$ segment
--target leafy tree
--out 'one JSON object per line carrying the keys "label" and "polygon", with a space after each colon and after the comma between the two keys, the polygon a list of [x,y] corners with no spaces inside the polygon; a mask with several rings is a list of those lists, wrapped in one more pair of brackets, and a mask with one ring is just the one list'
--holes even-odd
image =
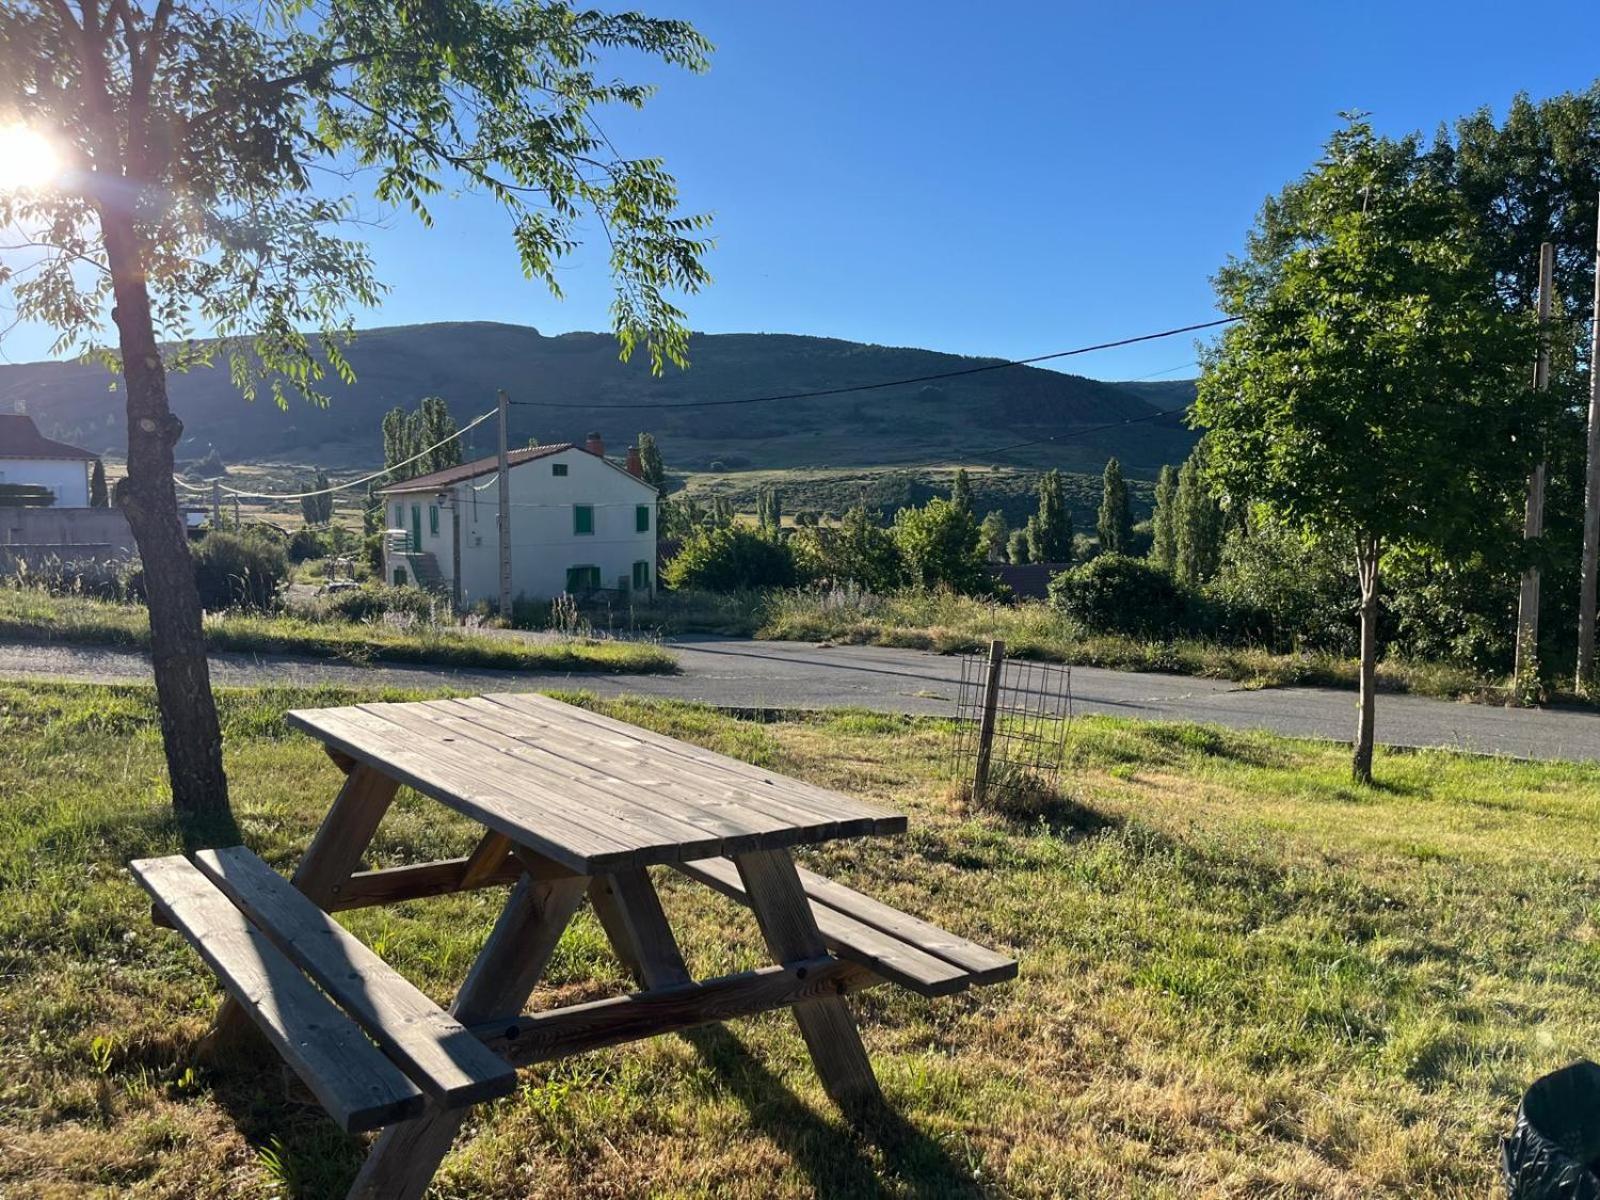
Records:
{"label": "leafy tree", "polygon": [[1205,470],[1230,496],[1255,500],[1277,520],[1351,555],[1360,592],[1360,709],[1352,772],[1357,781],[1371,780],[1380,570],[1384,550],[1404,546],[1452,549],[1466,546],[1527,468],[1527,453],[1515,435],[1531,401],[1523,398],[1532,347],[1528,322],[1508,316],[1493,303],[1493,275],[1469,254],[1468,213],[1425,170],[1414,139],[1381,139],[1356,116],[1332,136],[1323,160],[1264,207],[1243,259],[1230,260],[1215,279],[1222,309],[1241,319],[1206,356],[1193,418],[1207,429]]}
{"label": "leafy tree", "polygon": [[899,547],[894,536],[880,525],[864,506],[857,505],[847,510],[838,526],[805,528],[792,540],[797,561],[811,578],[836,584],[853,583],[867,591],[882,594],[893,590],[903,582],[904,570]]}
{"label": "leafy tree", "polygon": [[977,525],[970,512],[957,507],[953,501],[935,498],[920,508],[904,508],[895,513],[893,536],[905,568],[905,574],[913,585],[928,588],[946,588],[964,594],[978,594],[990,590],[992,582],[986,569]]}
{"label": "leafy tree", "polygon": [[1013,530],[1008,537],[1006,545],[1006,561],[1015,565],[1027,564],[1030,560],[1031,528],[1035,521],[1035,517],[1029,517],[1029,528]]}
{"label": "leafy tree", "polygon": [[1028,522],[1029,559],[1034,562],[1063,564],[1072,562],[1073,556],[1073,532],[1070,512],[1067,506],[1062,476],[1059,470],[1053,469],[1041,477],[1038,488],[1038,511]]}
{"label": "leafy tree", "polygon": [[104,466],[102,460],[96,459],[91,470],[89,493],[89,505],[93,508],[104,508],[109,507],[110,502]]}
{"label": "leafy tree", "polygon": [[[359,217],[352,198],[326,190],[333,179],[370,181],[379,204],[412,210],[426,225],[436,196],[466,191],[484,192],[504,208],[524,272],[559,292],[557,268],[592,217],[605,229],[616,286],[612,318],[625,355],[642,343],[656,369],[683,358],[688,334],[669,294],[703,285],[704,219],[679,213],[674,183],[653,156],[617,154],[595,120],[595,109],[612,102],[638,107],[650,87],[618,79],[614,60],[629,49],[692,71],[705,67],[709,43],[684,22],[547,4],[467,0],[421,6],[378,0],[268,0],[248,8],[186,0],[11,0],[0,7],[0,112],[49,138],[67,166],[54,187],[0,193],[0,224],[19,232],[23,256],[0,264],[16,316],[54,326],[61,349],[90,350],[123,376],[129,436],[125,510],[146,569],[154,672],[174,805],[182,812],[213,817],[227,814],[227,788],[188,539],[177,521],[173,451],[184,429],[167,402],[167,373],[223,358],[245,395],[317,394],[328,371],[350,379],[341,344],[352,328],[350,312],[382,298],[368,254],[345,224]],[[108,313],[116,326],[114,345],[104,337]]]}
{"label": "leafy tree", "polygon": [[666,474],[660,450],[652,434],[645,432],[640,432],[637,444],[639,452],[643,481],[661,489],[666,485]]}
{"label": "leafy tree", "polygon": [[781,500],[779,490],[775,487],[764,487],[758,495],[758,527],[764,531],[775,535],[781,532]]}
{"label": "leafy tree", "polygon": [[958,468],[954,478],[950,497],[951,503],[961,510],[970,514],[973,510],[973,502],[972,491],[969,477],[965,468]]}
{"label": "leafy tree", "polygon": [[1174,577],[1186,586],[1195,587],[1211,579],[1220,564],[1225,527],[1223,511],[1204,475],[1198,453],[1190,456],[1178,473],[1174,505]]}
{"label": "leafy tree", "polygon": [[1132,538],[1132,525],[1128,487],[1117,459],[1112,456],[1104,469],[1102,499],[1098,514],[1097,529],[1102,553],[1127,554]]}
{"label": "leafy tree", "polygon": [[678,552],[662,570],[662,580],[672,589],[699,588],[716,591],[729,591],[793,586],[796,580],[795,558],[787,543],[742,526],[730,525],[721,527],[703,527],[688,535]]}
{"label": "leafy tree", "polygon": [[1053,576],[1048,587],[1049,603],[1092,631],[1121,633],[1140,638],[1169,638],[1184,619],[1186,604],[1184,592],[1167,573],[1147,561],[1113,553],[1103,553],[1091,561]]}
{"label": "leafy tree", "polygon": [[1155,504],[1151,522],[1151,543],[1149,557],[1158,567],[1171,573],[1175,570],[1177,553],[1176,518],[1178,472],[1169,464],[1161,467],[1155,491]]}
{"label": "leafy tree", "polygon": [[997,509],[988,513],[980,525],[980,535],[981,543],[986,559],[992,563],[1000,563],[1008,561],[1008,542],[1011,533],[1003,513]]}
{"label": "leafy tree", "polygon": [[459,465],[463,460],[457,425],[444,400],[436,395],[422,398],[417,413],[409,419],[414,423],[411,438],[414,454],[427,450],[425,457],[417,463],[416,475],[425,474]]}
{"label": "leafy tree", "polygon": [[330,480],[325,470],[319,470],[311,486],[306,491],[318,493],[302,496],[301,503],[303,518],[307,526],[327,525],[332,521],[334,506],[334,494],[329,490]]}

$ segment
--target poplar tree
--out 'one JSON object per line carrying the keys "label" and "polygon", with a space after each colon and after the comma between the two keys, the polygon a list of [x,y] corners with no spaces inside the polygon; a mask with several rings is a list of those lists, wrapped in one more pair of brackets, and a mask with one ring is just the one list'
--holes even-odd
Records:
{"label": "poplar tree", "polygon": [[1151,525],[1152,539],[1149,555],[1151,561],[1169,573],[1174,573],[1176,560],[1176,513],[1178,482],[1178,472],[1168,463],[1161,468],[1155,491],[1155,504]]}
{"label": "poplar tree", "polygon": [[973,500],[970,482],[967,471],[963,468],[959,468],[954,477],[950,499],[952,504],[961,511],[970,515],[973,510]]}
{"label": "poplar tree", "polygon": [[1108,460],[1103,475],[1102,499],[1098,515],[1097,527],[1102,553],[1126,554],[1132,535],[1132,527],[1128,488],[1117,459],[1113,457]]}
{"label": "poplar tree", "polygon": [[1034,562],[1061,564],[1070,563],[1073,557],[1073,532],[1070,513],[1066,504],[1063,481],[1060,471],[1053,468],[1041,478],[1038,488],[1038,511],[1029,521],[1027,528],[1030,560]]}
{"label": "poplar tree", "polygon": [[1178,473],[1174,504],[1174,577],[1184,584],[1195,587],[1209,581],[1220,565],[1224,535],[1224,514],[1203,473],[1198,450],[1184,464]]}
{"label": "poplar tree", "polygon": [[103,462],[96,458],[91,469],[89,495],[89,505],[93,508],[104,508],[109,507],[109,496]]}
{"label": "poplar tree", "polygon": [[666,481],[666,475],[660,450],[652,434],[642,431],[638,436],[637,446],[639,453],[641,469],[641,477],[644,482],[661,489]]}

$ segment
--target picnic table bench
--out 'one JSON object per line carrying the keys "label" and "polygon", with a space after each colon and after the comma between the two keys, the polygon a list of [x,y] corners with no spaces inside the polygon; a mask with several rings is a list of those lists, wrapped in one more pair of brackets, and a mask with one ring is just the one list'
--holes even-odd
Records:
{"label": "picnic table bench", "polygon": [[[189,939],[229,993],[217,1017],[216,1037],[254,1022],[340,1127],[350,1131],[382,1129],[351,1190],[351,1198],[401,1200],[420,1197],[472,1105],[514,1091],[517,1067],[783,1007],[792,1007],[824,1088],[849,1116],[861,1115],[881,1100],[845,994],[888,981],[932,997],[1014,977],[1015,961],[794,865],[792,847],[837,838],[901,833],[905,816],[588,711],[528,693],[455,700],[361,705],[289,713],[289,723],[321,740],[346,780],[291,880],[241,846],[133,862],[129,869],[153,898],[156,917]],[[339,911],[507,884],[508,901],[448,1012],[434,1003],[329,915]],[[647,869],[667,866],[751,908],[775,965],[700,982],[690,977]],[[587,896],[615,952],[641,986],[638,992],[531,1014],[522,1011],[565,928]],[[461,858],[373,870],[360,869],[372,836],[402,783],[481,824],[485,831],[473,852]]]}

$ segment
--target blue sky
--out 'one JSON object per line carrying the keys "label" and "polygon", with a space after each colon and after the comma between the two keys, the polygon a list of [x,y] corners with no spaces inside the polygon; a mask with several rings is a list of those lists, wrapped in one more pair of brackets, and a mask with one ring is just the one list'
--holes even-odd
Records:
{"label": "blue sky", "polygon": [[[661,154],[681,183],[686,207],[715,214],[714,284],[686,304],[695,330],[793,332],[1016,358],[1207,319],[1214,314],[1208,277],[1238,246],[1262,198],[1310,164],[1342,108],[1366,108],[1386,132],[1425,129],[1485,104],[1500,112],[1519,89],[1538,97],[1587,86],[1600,72],[1600,4],[1563,1],[1536,6],[1550,43],[1540,46],[1511,8],[1483,3],[956,4],[903,2],[778,4],[729,0],[673,0],[641,6],[694,21],[718,46],[711,72],[699,77],[632,62],[633,75],[659,80],[662,91],[644,113],[612,113],[604,125],[623,152]],[[382,309],[359,318],[363,326],[477,318],[531,324],[547,333],[607,327],[609,294],[602,246],[581,249],[563,269],[564,303],[522,277],[497,208],[469,197],[440,207],[432,232],[401,216],[371,238],[381,277],[394,288]],[[1066,370],[1107,378],[1191,374],[1192,338],[1069,360]],[[15,330],[4,347],[10,362],[43,357],[50,338],[43,330]]]}

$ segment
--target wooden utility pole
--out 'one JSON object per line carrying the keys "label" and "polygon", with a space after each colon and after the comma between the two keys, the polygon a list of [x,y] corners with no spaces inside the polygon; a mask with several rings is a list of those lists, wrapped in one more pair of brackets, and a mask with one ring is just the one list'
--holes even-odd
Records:
{"label": "wooden utility pole", "polygon": [[997,718],[998,696],[1004,662],[1005,644],[1003,640],[996,639],[991,641],[989,649],[974,774],[972,801],[976,806],[985,802]]}
{"label": "wooden utility pole", "polygon": [[[1537,668],[1541,574],[1538,564],[1529,564],[1522,577],[1519,599],[1517,637],[1515,650],[1514,687],[1521,688]],[[1548,388],[1550,358],[1547,331],[1550,316],[1553,285],[1553,245],[1547,242],[1541,245],[1537,312],[1540,331],[1540,345],[1536,362],[1534,381],[1535,390],[1543,392]],[[1529,475],[1525,513],[1524,542],[1534,541],[1542,537],[1547,465],[1542,455]]]}
{"label": "wooden utility pole", "polygon": [[509,396],[502,388],[498,393],[498,461],[497,484],[498,506],[499,570],[499,613],[502,618],[509,621],[512,614],[511,585],[511,532],[510,519],[508,441],[508,418]]}
{"label": "wooden utility pole", "polygon": [[1600,224],[1597,224],[1596,263],[1589,376],[1590,394],[1587,428],[1587,462],[1580,593],[1576,683],[1576,689],[1580,694],[1592,691],[1597,681],[1595,665],[1597,590],[1600,586]]}

